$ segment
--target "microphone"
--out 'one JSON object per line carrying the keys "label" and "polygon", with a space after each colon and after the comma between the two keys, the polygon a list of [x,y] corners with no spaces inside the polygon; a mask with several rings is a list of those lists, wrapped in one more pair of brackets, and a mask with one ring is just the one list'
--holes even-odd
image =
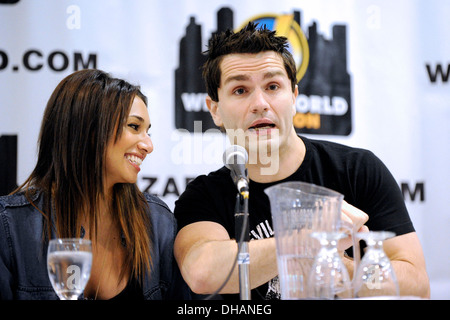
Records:
{"label": "microphone", "polygon": [[231,176],[238,189],[239,193],[246,198],[248,198],[248,183],[249,183],[247,170],[245,166],[248,160],[248,154],[246,150],[242,146],[236,145],[232,145],[226,149],[223,155],[223,160],[224,164],[231,172]]}
{"label": "microphone", "polygon": [[223,155],[223,160],[224,164],[230,171],[231,176],[238,190],[238,194],[236,195],[235,216],[235,233],[238,249],[236,260],[238,264],[239,274],[239,288],[241,300],[251,300],[251,292],[249,271],[250,259],[248,241],[249,243],[249,219],[248,206],[249,190],[248,186],[249,182],[247,169],[245,167],[248,160],[248,153],[242,146],[236,145],[232,145],[227,148]]}

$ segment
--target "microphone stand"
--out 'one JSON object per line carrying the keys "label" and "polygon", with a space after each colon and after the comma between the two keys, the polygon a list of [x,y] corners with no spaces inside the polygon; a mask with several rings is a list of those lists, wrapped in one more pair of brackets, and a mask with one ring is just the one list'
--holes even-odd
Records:
{"label": "microphone stand", "polygon": [[250,300],[251,298],[250,280],[249,273],[250,259],[248,243],[249,242],[248,199],[249,193],[247,187],[246,189],[238,193],[236,197],[235,214],[235,233],[238,246],[238,258],[239,278],[240,300]]}

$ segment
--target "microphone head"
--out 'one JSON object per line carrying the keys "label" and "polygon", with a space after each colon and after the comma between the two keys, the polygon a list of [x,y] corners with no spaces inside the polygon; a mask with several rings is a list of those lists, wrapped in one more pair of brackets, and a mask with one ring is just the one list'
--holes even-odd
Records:
{"label": "microphone head", "polygon": [[239,145],[232,145],[226,149],[223,155],[223,160],[224,164],[227,168],[231,170],[237,165],[246,165],[248,160],[248,154],[246,150],[246,149]]}

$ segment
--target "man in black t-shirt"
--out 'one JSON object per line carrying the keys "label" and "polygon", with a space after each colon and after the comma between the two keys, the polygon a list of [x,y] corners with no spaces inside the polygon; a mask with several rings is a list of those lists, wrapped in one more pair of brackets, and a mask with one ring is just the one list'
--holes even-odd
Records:
{"label": "man in black t-shirt", "polygon": [[[206,102],[216,125],[226,130],[232,144],[239,144],[246,148],[249,155],[248,171],[250,195],[249,199],[250,261],[250,282],[252,289],[252,299],[264,299],[279,298],[277,279],[278,274],[275,245],[269,201],[263,190],[275,184],[288,181],[303,181],[330,188],[344,195],[341,218],[353,224],[355,230],[388,230],[396,233],[395,237],[385,241],[385,251],[391,260],[399,281],[401,295],[429,296],[429,284],[422,250],[396,182],[384,164],[370,151],[352,148],[331,142],[312,140],[297,135],[293,126],[293,117],[295,113],[295,100],[298,94],[295,63],[287,48],[287,39],[265,28],[259,29],[251,22],[243,29],[236,33],[229,31],[215,35],[209,44],[208,57],[203,73],[208,91]],[[175,215],[178,221],[179,231],[175,241],[174,253],[184,278],[194,292],[201,294],[213,293],[223,282],[233,265],[237,250],[234,231],[234,208],[237,190],[226,167],[206,175],[200,176],[190,183],[175,204]],[[236,267],[229,280],[220,292],[224,298],[238,298],[239,289],[238,272]],[[343,258],[351,275],[353,264],[347,258]],[[347,238],[342,245],[347,248],[352,242]]]}

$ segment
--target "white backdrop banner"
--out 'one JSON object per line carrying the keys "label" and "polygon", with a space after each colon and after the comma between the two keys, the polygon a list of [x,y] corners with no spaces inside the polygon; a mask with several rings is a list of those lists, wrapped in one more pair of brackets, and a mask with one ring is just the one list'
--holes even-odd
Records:
{"label": "white backdrop banner", "polygon": [[205,58],[202,53],[212,33],[229,28],[237,29],[250,20],[258,21],[288,38],[298,66],[300,95],[297,100],[294,124],[298,132],[312,138],[331,140],[348,145],[372,150],[391,170],[401,189],[424,250],[432,286],[432,298],[450,299],[450,147],[450,19],[450,3],[446,0],[413,1],[407,0],[324,0],[234,1],[120,0],[0,0],[0,136],[2,141],[8,136],[17,137],[17,162],[7,153],[14,149],[2,147],[0,160],[16,167],[15,183],[21,184],[34,167],[37,153],[36,144],[44,108],[51,93],[62,78],[79,69],[96,67],[140,85],[148,97],[154,151],[143,164],[138,183],[140,188],[161,197],[173,209],[174,203],[190,179],[222,166],[222,154],[229,142],[213,125],[204,102],[205,92],[199,69]]}

